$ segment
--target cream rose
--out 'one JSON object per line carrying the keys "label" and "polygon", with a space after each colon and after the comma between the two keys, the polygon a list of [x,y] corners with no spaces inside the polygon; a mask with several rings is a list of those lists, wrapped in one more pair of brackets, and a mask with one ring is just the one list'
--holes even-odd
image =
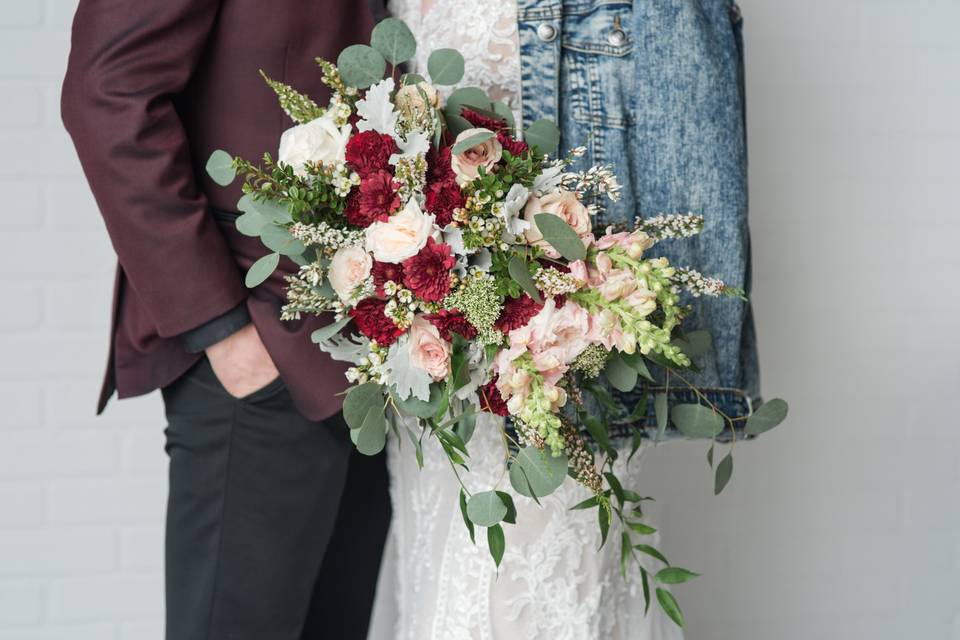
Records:
{"label": "cream rose", "polygon": [[296,174],[302,176],[306,174],[305,167],[307,162],[333,163],[345,160],[345,148],[351,132],[350,124],[339,127],[334,123],[332,112],[312,121],[287,129],[281,137],[278,160],[293,167]]}
{"label": "cream rose", "polygon": [[402,115],[408,120],[414,119],[429,109],[438,109],[440,100],[436,88],[426,82],[419,82],[415,84],[402,86],[396,93],[394,103]]}
{"label": "cream rose", "polygon": [[387,222],[375,222],[366,229],[366,248],[378,262],[399,263],[417,254],[426,243],[428,237],[434,232],[434,216],[423,212],[414,198],[411,198],[400,212],[394,215]]}
{"label": "cream rose", "polygon": [[531,224],[525,232],[526,241],[530,244],[543,247],[552,257],[557,257],[557,253],[543,238],[535,222],[535,215],[542,213],[548,213],[561,218],[574,230],[587,247],[594,240],[592,233],[592,225],[589,211],[579,200],[573,192],[561,190],[557,192],[552,192],[540,197],[533,196],[528,200],[524,210],[524,219]]}
{"label": "cream rose", "polygon": [[[502,146],[495,136],[470,148],[462,153],[453,155],[451,159],[451,166],[455,174],[458,183],[461,187],[479,176],[479,167],[483,167],[488,173],[502,157]],[[462,132],[457,136],[455,144],[481,133],[494,133],[484,128],[472,128]]]}
{"label": "cream rose", "polygon": [[442,380],[448,377],[450,373],[451,358],[450,345],[440,337],[438,329],[428,321],[417,315],[411,324],[408,344],[410,359],[412,365],[425,371],[436,381]]}
{"label": "cream rose", "polygon": [[370,275],[372,267],[372,259],[369,254],[364,248],[358,246],[342,247],[334,254],[329,267],[328,278],[332,287],[343,302],[348,301],[358,286],[362,285]]}

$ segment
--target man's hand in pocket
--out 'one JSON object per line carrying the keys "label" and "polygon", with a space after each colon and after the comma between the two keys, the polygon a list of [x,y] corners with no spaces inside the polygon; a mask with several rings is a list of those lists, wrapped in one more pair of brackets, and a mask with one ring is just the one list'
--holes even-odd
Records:
{"label": "man's hand in pocket", "polygon": [[266,386],[278,377],[278,371],[266,349],[254,325],[250,323],[230,336],[206,349],[206,354],[215,374],[227,392],[238,398],[244,397]]}

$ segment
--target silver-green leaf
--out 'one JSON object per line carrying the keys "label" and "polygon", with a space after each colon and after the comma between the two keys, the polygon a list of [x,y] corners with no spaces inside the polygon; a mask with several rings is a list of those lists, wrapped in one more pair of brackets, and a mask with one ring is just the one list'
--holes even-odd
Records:
{"label": "silver-green leaf", "polygon": [[376,406],[383,412],[384,403],[383,388],[375,383],[364,383],[350,389],[344,399],[342,410],[343,417],[350,429],[358,429],[362,427],[364,419],[371,407]]}
{"label": "silver-green leaf", "polygon": [[347,315],[342,318],[311,333],[311,340],[314,344],[323,342],[331,338],[342,330],[350,322],[351,318]]}
{"label": "silver-green leaf", "polygon": [[227,152],[218,149],[211,154],[206,165],[206,171],[213,181],[219,185],[224,187],[230,185],[236,177],[236,170],[233,164],[233,159]]}
{"label": "silver-green leaf", "polygon": [[610,357],[605,368],[604,372],[613,387],[622,392],[631,392],[636,386],[638,378],[638,372],[626,363],[619,353],[613,352]]}
{"label": "silver-green leaf", "polygon": [[488,129],[471,135],[455,144],[452,149],[452,152],[455,156],[461,154],[475,146],[479,145],[494,137],[496,134]]}
{"label": "silver-green leaf", "polygon": [[539,304],[543,302],[538,289],[529,272],[526,261],[515,254],[508,262],[508,272],[510,276],[533,300]]}
{"label": "silver-green leaf", "polygon": [[788,404],[783,400],[778,398],[767,401],[747,418],[745,431],[746,435],[755,436],[770,430],[782,423],[788,414]]}
{"label": "silver-green leaf", "polygon": [[541,119],[532,123],[524,133],[524,140],[529,146],[537,148],[539,152],[544,154],[551,153],[558,148],[560,140],[560,130],[553,121],[545,119]]}
{"label": "silver-green leaf", "polygon": [[681,433],[688,438],[699,439],[712,439],[724,429],[724,420],[717,412],[705,406],[697,404],[678,404],[673,407],[670,413],[671,419]]}
{"label": "silver-green leaf", "polygon": [[257,286],[263,282],[275,271],[279,264],[280,255],[277,253],[271,253],[262,257],[252,264],[247,273],[245,279],[245,284],[249,289]]}
{"label": "silver-green leaf", "polygon": [[462,80],[464,73],[464,61],[463,57],[457,50],[444,48],[435,50],[430,54],[428,61],[428,72],[434,84],[443,85],[454,85]]}
{"label": "silver-green leaf", "polygon": [[517,492],[528,497],[544,497],[552,493],[562,484],[566,476],[569,461],[565,455],[553,456],[549,451],[541,450],[531,446],[527,446],[518,452],[515,459],[510,468],[510,479],[512,485]]}
{"label": "silver-green leaf", "polygon": [[506,506],[496,491],[487,491],[472,495],[467,502],[467,514],[471,522],[478,526],[491,527],[501,522],[508,512],[507,504]]}
{"label": "silver-green leaf", "polygon": [[359,452],[364,455],[371,456],[378,454],[383,450],[386,440],[387,424],[382,405],[378,406],[370,406],[362,422],[356,438],[356,445]]}
{"label": "silver-green leaf", "polygon": [[377,24],[371,32],[371,46],[375,49],[389,62],[394,65],[398,65],[409,60],[414,56],[416,49],[416,41],[408,26],[402,20],[395,18],[386,18]]}
{"label": "silver-green leaf", "polygon": [[280,254],[288,256],[299,255],[306,251],[306,246],[299,240],[291,235],[286,228],[274,225],[266,225],[261,232],[261,240],[266,247]]}
{"label": "silver-green leaf", "polygon": [[566,259],[570,261],[582,260],[586,258],[586,247],[581,239],[568,223],[556,215],[545,213],[539,213],[534,216],[535,222],[544,239]]}
{"label": "silver-green leaf", "polygon": [[358,44],[347,47],[341,52],[337,61],[337,67],[346,84],[361,89],[366,88],[382,79],[386,70],[386,60],[382,54],[370,46]]}

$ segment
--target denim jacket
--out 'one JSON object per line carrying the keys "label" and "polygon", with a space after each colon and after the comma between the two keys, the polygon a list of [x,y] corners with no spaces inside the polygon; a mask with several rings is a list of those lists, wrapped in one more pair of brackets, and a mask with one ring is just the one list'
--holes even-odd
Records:
{"label": "denim jacket", "polygon": [[[525,126],[540,118],[553,118],[561,127],[561,153],[581,144],[588,148],[582,165],[611,164],[624,188],[621,200],[610,205],[595,225],[599,227],[663,213],[702,213],[706,225],[699,236],[661,241],[651,252],[668,257],[672,264],[691,267],[750,293],[750,250],[747,220],[747,179],[741,18],[733,0],[518,0],[522,79],[522,114]],[[685,330],[706,329],[712,335],[711,349],[694,359],[701,371],[690,379],[731,418],[746,415],[760,396],[755,338],[750,304],[732,297],[690,298],[694,310],[684,324]],[[674,379],[669,385],[670,403],[695,401],[685,385]],[[639,391],[621,397],[631,409]],[[654,422],[652,405],[644,424],[649,427]],[[665,386],[664,375],[658,372],[658,385]]]}

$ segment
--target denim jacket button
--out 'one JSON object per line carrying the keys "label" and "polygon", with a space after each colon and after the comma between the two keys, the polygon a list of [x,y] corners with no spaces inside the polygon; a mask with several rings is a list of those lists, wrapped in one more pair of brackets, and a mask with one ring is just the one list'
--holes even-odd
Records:
{"label": "denim jacket button", "polygon": [[615,29],[608,35],[608,41],[610,45],[617,46],[621,46],[626,43],[627,39],[626,33],[621,29]]}
{"label": "denim jacket button", "polygon": [[548,23],[541,23],[537,29],[537,34],[540,39],[545,42],[552,42],[557,36],[557,31],[556,27]]}

